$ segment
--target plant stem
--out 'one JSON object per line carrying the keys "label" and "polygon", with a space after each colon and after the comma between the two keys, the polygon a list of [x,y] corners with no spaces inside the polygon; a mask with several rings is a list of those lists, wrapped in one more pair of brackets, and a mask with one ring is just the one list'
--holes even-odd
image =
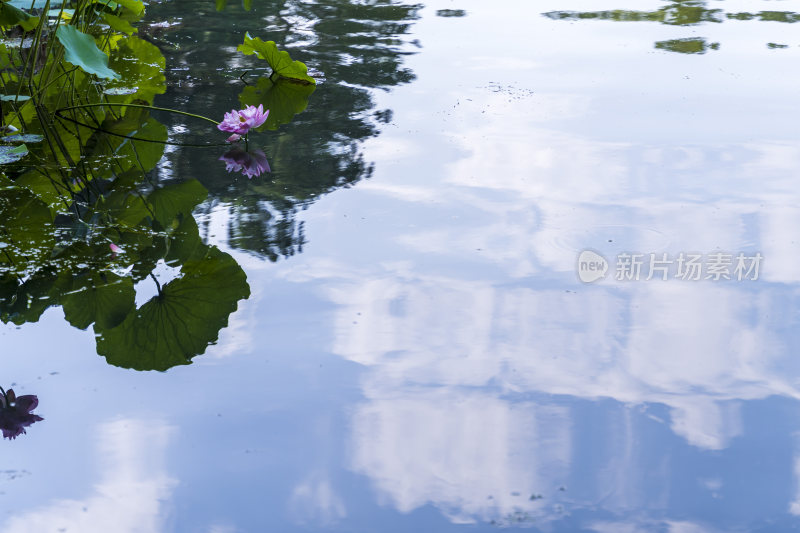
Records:
{"label": "plant stem", "polygon": [[93,107],[113,106],[142,108],[154,110],[171,112],[204,120],[218,125],[220,122],[204,116],[178,110],[147,105],[123,103],[95,103],[91,104],[85,104],[57,109],[56,112],[82,108]]}
{"label": "plant stem", "polygon": [[152,272],[151,271],[150,276],[156,284],[159,296],[160,297],[164,296],[163,295],[162,288],[160,284]]}

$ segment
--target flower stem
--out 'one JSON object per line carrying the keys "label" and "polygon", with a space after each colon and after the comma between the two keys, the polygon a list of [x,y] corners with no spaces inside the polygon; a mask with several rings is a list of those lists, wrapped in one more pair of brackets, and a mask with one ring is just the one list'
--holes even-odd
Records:
{"label": "flower stem", "polygon": [[92,107],[116,106],[123,107],[132,107],[163,111],[171,112],[205,120],[216,124],[220,124],[220,122],[204,116],[178,110],[147,105],[125,103],[127,104],[119,103],[110,103],[101,103],[85,104],[61,108],[55,112]]}
{"label": "flower stem", "polygon": [[155,283],[157,287],[159,298],[163,296],[162,287],[158,280],[157,279],[153,274],[154,273],[150,273],[150,276]]}

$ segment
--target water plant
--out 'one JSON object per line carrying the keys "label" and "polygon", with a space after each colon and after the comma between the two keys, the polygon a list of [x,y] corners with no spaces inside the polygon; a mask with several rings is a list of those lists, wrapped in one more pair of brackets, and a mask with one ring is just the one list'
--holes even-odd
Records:
{"label": "water plant", "polygon": [[[0,172],[0,320],[17,324],[37,321],[46,309],[60,305],[69,324],[81,329],[93,327],[98,351],[110,364],[141,370],[162,370],[189,362],[213,343],[240,301],[250,295],[245,273],[231,256],[202,241],[192,212],[209,194],[196,178],[163,185],[151,176],[169,143],[167,128],[151,115],[155,112],[172,112],[219,125],[237,125],[232,134],[240,136],[267,125],[270,112],[263,103],[232,111],[222,122],[185,111],[154,107],[153,98],[165,91],[164,58],[156,46],[135,36],[135,23],[145,11],[141,0],[80,0],[62,3],[54,10],[48,0],[24,9],[5,3],[0,4],[0,90]],[[228,170],[254,177],[270,169],[263,151],[235,146],[222,156]],[[149,278],[152,297],[137,307],[136,294]],[[288,81],[275,73],[274,82]],[[164,268],[175,273],[165,279]]]}
{"label": "water plant", "polygon": [[261,103],[257,108],[254,106],[248,106],[242,110],[233,110],[225,114],[222,122],[217,126],[219,130],[231,133],[233,134],[226,140],[229,142],[237,142],[242,136],[246,136],[250,129],[259,127],[266,121],[269,114],[269,109],[265,112]]}
{"label": "water plant", "polygon": [[26,433],[25,428],[35,423],[44,420],[41,416],[31,413],[38,405],[38,398],[34,395],[25,395],[17,397],[12,388],[7,391],[0,387],[0,430],[2,430],[3,437],[12,440],[22,434]]}

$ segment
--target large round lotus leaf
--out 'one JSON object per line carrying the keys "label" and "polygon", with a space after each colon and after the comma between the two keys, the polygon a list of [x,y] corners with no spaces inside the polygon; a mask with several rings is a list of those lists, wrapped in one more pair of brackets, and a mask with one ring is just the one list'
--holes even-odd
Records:
{"label": "large round lotus leaf", "polygon": [[87,72],[102,78],[118,79],[119,75],[108,67],[108,56],[98,48],[93,37],[78,30],[75,26],[65,25],[59,25],[55,35],[64,47],[65,51],[64,59]]}
{"label": "large round lotus leaf", "polygon": [[135,307],[135,293],[132,279],[128,277],[122,277],[108,272],[99,274],[94,273],[83,277],[74,277],[72,288],[61,297],[60,302],[64,311],[65,317],[70,324],[80,329],[85,329],[94,322],[100,328],[105,329],[114,327],[120,324]]}
{"label": "large round lotus leaf", "polygon": [[274,72],[282,77],[296,80],[303,83],[312,84],[316,84],[316,80],[307,74],[307,68],[305,64],[299,61],[293,61],[287,51],[280,51],[274,41],[263,41],[259,38],[254,38],[250,37],[249,33],[246,33],[243,45],[239,45],[237,49],[246,55],[256,54],[260,58],[266,60]]}
{"label": "large round lotus leaf", "polygon": [[[136,93],[137,98],[151,102],[156,94],[163,94],[166,90],[166,83],[165,72],[166,60],[158,47],[142,39],[135,37],[128,37],[119,42],[119,46],[111,55],[109,66],[116,72],[120,74],[120,80],[108,82],[105,90],[106,94],[122,96]],[[115,102],[127,102],[131,99],[111,100]],[[111,92],[115,90],[119,92]]]}
{"label": "large round lotus leaf", "polygon": [[[0,6],[0,26],[10,28],[18,25],[27,31],[31,31],[38,25],[39,19],[28,14],[17,7],[3,2]],[[29,3],[26,7],[27,8],[31,7]]]}
{"label": "large round lotus leaf", "polygon": [[164,371],[174,366],[188,364],[194,356],[204,353],[208,345],[216,341],[220,330],[227,326],[229,315],[236,310],[239,300],[249,297],[250,292],[245,273],[232,257],[214,248],[210,248],[203,259],[185,263],[181,270],[181,277],[172,281],[161,288],[161,292],[128,316],[123,323],[113,329],[105,330],[95,327],[98,354],[104,356],[109,364],[130,369]]}

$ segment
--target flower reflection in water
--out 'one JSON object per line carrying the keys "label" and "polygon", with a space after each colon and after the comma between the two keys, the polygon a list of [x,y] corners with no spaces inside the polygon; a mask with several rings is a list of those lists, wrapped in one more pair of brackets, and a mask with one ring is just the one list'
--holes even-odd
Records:
{"label": "flower reflection in water", "polygon": [[38,405],[38,398],[34,395],[24,395],[17,398],[12,388],[7,391],[7,392],[0,387],[0,427],[4,438],[14,439],[21,434],[27,433],[24,428],[36,422],[44,420],[39,416],[31,413]]}
{"label": "flower reflection in water", "polygon": [[270,168],[263,150],[245,150],[238,146],[234,146],[218,159],[226,163],[226,170],[229,172],[240,172],[244,174],[249,178],[260,176],[263,172],[270,172]]}

